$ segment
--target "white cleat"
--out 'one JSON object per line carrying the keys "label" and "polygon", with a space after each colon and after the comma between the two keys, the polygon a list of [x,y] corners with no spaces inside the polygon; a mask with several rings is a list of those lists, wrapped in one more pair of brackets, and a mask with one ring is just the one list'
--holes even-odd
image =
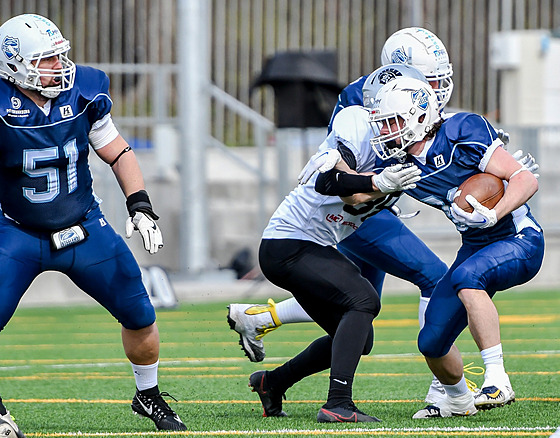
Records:
{"label": "white cleat", "polygon": [[0,415],[0,436],[12,437],[14,432],[16,438],[25,438],[25,436],[19,428],[15,422],[14,418],[10,415],[9,411],[4,415]]}
{"label": "white cleat", "polygon": [[[438,379],[434,376],[424,401],[430,405],[436,404],[440,401],[446,398],[446,393],[444,387]],[[479,375],[484,374],[484,368],[478,366],[474,366],[472,362],[464,365],[464,374]],[[468,387],[471,392],[476,393],[479,391],[475,382],[465,377],[466,382]]]}
{"label": "white cleat", "polygon": [[503,383],[485,381],[480,391],[474,395],[476,409],[487,410],[504,406],[515,402],[515,395],[508,377],[506,375],[506,381]]}
{"label": "white cleat", "polygon": [[265,350],[262,338],[268,333],[276,329],[282,324],[277,316],[275,308],[275,302],[270,298],[267,305],[247,304],[230,304],[228,307],[228,315],[227,319],[231,329],[236,331],[240,337],[239,343],[250,361],[255,362],[261,362],[265,357]]}
{"label": "white cleat", "polygon": [[444,387],[438,379],[434,377],[431,383],[427,394],[424,401],[430,405],[433,405],[446,398],[446,393]]}
{"label": "white cleat", "polygon": [[474,404],[474,400],[472,392],[469,392],[459,397],[446,397],[435,404],[429,405],[415,413],[412,418],[414,419],[443,418],[457,416],[471,416],[476,414],[477,410]]}

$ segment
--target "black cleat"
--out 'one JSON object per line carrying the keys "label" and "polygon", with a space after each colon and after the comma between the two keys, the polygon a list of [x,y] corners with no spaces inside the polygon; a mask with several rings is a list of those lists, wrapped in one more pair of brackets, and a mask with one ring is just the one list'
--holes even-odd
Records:
{"label": "black cleat", "polygon": [[260,398],[263,408],[263,417],[284,417],[288,415],[282,410],[282,398],[286,399],[284,393],[279,394],[274,391],[274,389],[268,387],[266,379],[267,371],[256,371],[249,376],[249,387],[251,387],[253,392],[257,392]]}
{"label": "black cleat", "polygon": [[170,408],[163,398],[163,396],[171,397],[176,401],[171,395],[166,392],[155,392],[155,394],[146,394],[137,390],[137,391],[132,401],[131,408],[137,414],[150,418],[155,424],[158,430],[183,431],[187,429],[176,413]]}
{"label": "black cleat", "polygon": [[322,407],[317,415],[317,422],[324,423],[349,422],[355,423],[358,422],[381,422],[381,420],[375,417],[366,414],[362,412],[352,403],[349,406],[343,407],[328,408]]}

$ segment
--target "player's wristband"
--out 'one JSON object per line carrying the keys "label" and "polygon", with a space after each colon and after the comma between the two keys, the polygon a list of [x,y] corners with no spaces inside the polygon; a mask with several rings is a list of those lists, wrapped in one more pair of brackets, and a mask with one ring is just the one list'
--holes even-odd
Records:
{"label": "player's wristband", "polygon": [[149,215],[152,219],[157,220],[159,219],[159,216],[154,213],[148,194],[145,190],[141,190],[128,196],[126,200],[126,205],[130,216],[134,216],[135,212],[141,212]]}

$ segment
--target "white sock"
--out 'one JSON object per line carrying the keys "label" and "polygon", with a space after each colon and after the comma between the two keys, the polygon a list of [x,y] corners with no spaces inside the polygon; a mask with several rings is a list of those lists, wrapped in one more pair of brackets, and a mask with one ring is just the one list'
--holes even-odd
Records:
{"label": "white sock", "polygon": [[444,387],[448,396],[453,397],[458,397],[464,394],[469,392],[469,390],[464,376],[463,375],[461,379],[457,384],[451,385],[449,385],[443,384]]}
{"label": "white sock", "polygon": [[136,387],[140,391],[155,387],[158,383],[158,371],[159,359],[156,363],[149,365],[138,365],[131,363],[136,383]]}
{"label": "white sock", "polygon": [[310,317],[300,305],[294,297],[282,301],[276,304],[276,312],[279,320],[284,324],[303,322],[313,322],[312,318]]}
{"label": "white sock", "polygon": [[495,380],[497,379],[502,380],[506,374],[503,361],[503,354],[502,347],[501,343],[497,345],[483,350],[480,353],[486,369],[485,372],[485,382]]}
{"label": "white sock", "polygon": [[420,298],[418,310],[418,317],[420,330],[424,327],[425,323],[425,315],[426,309],[431,298],[427,297],[423,297],[421,296]]}

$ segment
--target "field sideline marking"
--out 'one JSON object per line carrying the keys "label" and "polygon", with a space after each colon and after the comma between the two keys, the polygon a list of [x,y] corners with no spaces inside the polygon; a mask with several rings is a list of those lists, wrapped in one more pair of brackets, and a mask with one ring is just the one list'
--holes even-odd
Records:
{"label": "field sideline marking", "polygon": [[[96,359],[77,359],[0,359],[0,364],[10,364],[10,366],[0,367],[0,371],[14,368],[24,369],[32,366],[42,366],[47,368],[82,367],[130,366],[130,363],[120,358],[110,359],[106,358]],[[172,365],[199,364],[222,362],[247,362],[247,358],[243,357],[231,357],[213,357],[205,358],[189,357],[164,360],[160,360],[160,366]],[[372,356],[363,356],[360,361],[382,361],[401,360],[405,359],[412,360],[423,360],[421,353],[397,353],[395,354],[379,354]],[[543,351],[520,351],[508,353],[508,357],[544,357],[560,355],[560,350],[545,350]],[[290,357],[274,356],[276,357],[268,357],[268,362],[272,363],[279,362],[283,362],[292,358]],[[462,357],[480,357],[480,352],[462,352]]]}
{"label": "field sideline marking", "polygon": [[[125,378],[129,376],[132,377],[131,373],[115,373],[107,372],[110,374],[93,373],[95,374],[85,373],[41,373],[38,375],[16,376],[0,376],[0,380],[17,381],[61,380],[112,380]],[[178,374],[169,372],[169,373],[161,373],[162,377],[178,379],[182,378],[199,379],[240,379],[247,378],[248,374],[212,374],[208,373],[204,374]],[[406,377],[425,377],[427,373],[381,373],[356,373],[355,375],[361,377],[393,377],[397,378]],[[528,375],[549,376],[560,375],[560,371],[509,371],[508,375]],[[309,377],[328,376],[328,372],[321,372]],[[172,367],[171,369],[165,371],[173,371]],[[0,371],[4,370],[0,366]]]}
{"label": "field sideline marking", "polygon": [[[56,398],[52,399],[5,399],[4,402],[11,403],[22,403],[33,404],[37,403],[68,404],[80,403],[81,404],[130,404],[130,400],[100,399],[89,400],[87,399],[67,399]],[[174,403],[181,404],[261,404],[260,400],[181,400]],[[424,401],[417,399],[395,399],[381,400],[366,399],[364,400],[354,400],[358,403],[374,403],[378,404],[391,403],[418,403]],[[516,401],[560,402],[560,397],[518,397]],[[325,400],[284,400],[283,403],[290,404],[322,404]]]}
{"label": "field sideline marking", "polygon": [[519,428],[511,427],[482,427],[478,428],[456,427],[449,427],[439,428],[435,427],[425,428],[386,428],[372,429],[362,428],[338,430],[320,429],[312,429],[242,430],[195,431],[173,432],[109,432],[105,433],[99,432],[91,433],[77,432],[55,433],[27,433],[28,437],[95,437],[158,436],[251,436],[278,435],[308,436],[319,435],[346,436],[350,435],[369,436],[405,436],[409,435],[420,436],[473,436],[508,436],[514,437],[527,436],[549,436],[557,427],[544,426],[546,427]]}

